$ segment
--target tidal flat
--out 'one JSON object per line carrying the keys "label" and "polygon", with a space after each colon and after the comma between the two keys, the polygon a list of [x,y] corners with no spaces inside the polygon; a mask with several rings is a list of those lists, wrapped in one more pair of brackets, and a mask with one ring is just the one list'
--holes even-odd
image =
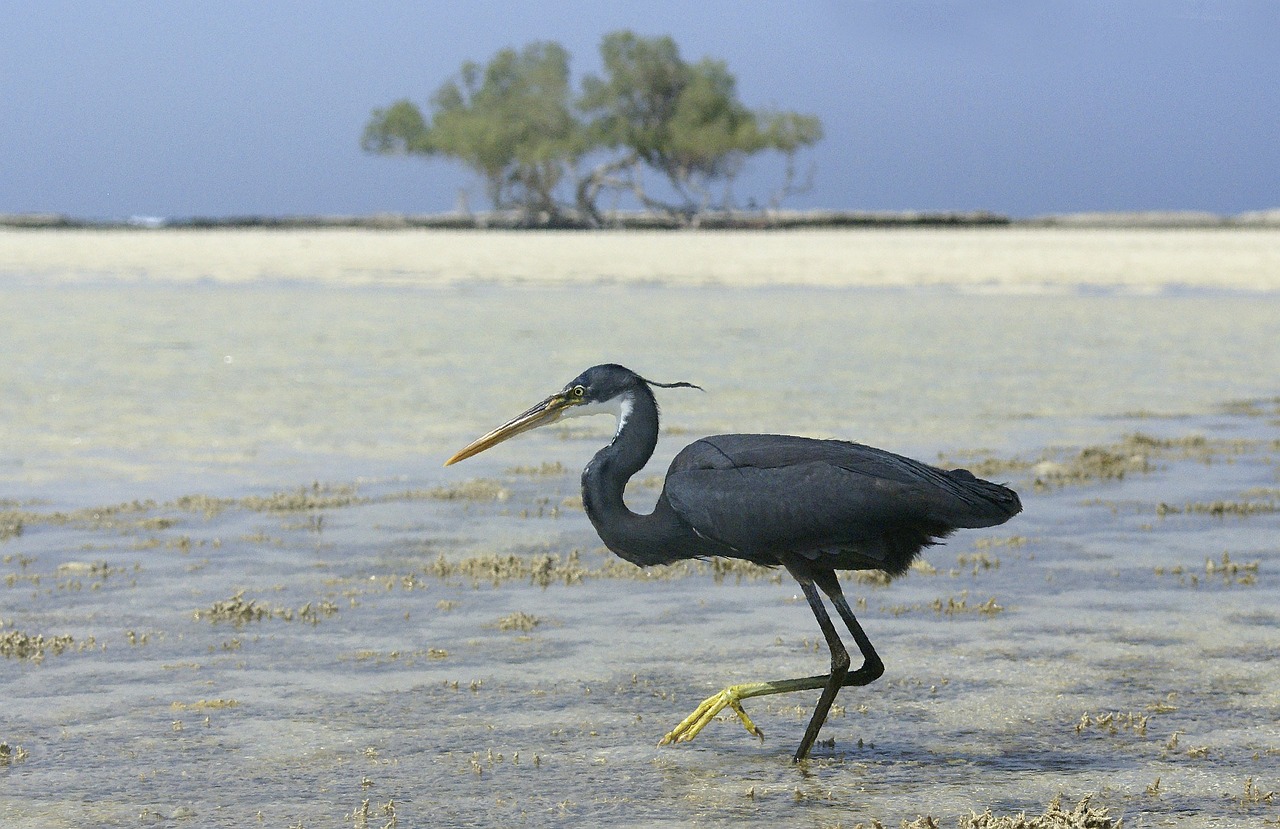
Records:
{"label": "tidal flat", "polygon": [[[112,236],[92,274],[48,252],[56,233],[0,254],[0,425],[0,822],[5,826],[874,826],[989,826],[1060,803],[1079,825],[1226,826],[1280,822],[1280,289],[1270,268],[1280,235],[1044,232],[1041,256],[1074,247],[1100,259],[1088,278],[1038,278],[1025,236],[960,236],[934,273],[907,252],[901,282],[822,283],[805,268],[859,252],[888,269],[911,235],[778,233],[769,249],[796,248],[795,266],[772,284],[696,272],[667,280],[669,246],[722,245],[724,235],[678,235],[649,251],[644,233],[617,237],[594,278],[532,284],[515,276],[538,266],[525,260],[447,279],[280,273],[279,238],[250,231],[196,234],[139,271],[157,237]],[[1001,528],[957,533],[894,583],[847,573],[846,592],[888,668],[880,682],[843,691],[809,764],[790,763],[817,692],[748,701],[763,743],[725,717],[684,746],[655,744],[704,697],[728,684],[825,672],[826,648],[797,586],[783,573],[719,560],[641,571],[605,552],[581,510],[577,472],[612,432],[607,418],[580,420],[522,437],[455,467],[440,467],[452,452],[600,361],[707,388],[660,392],[665,421],[657,453],[627,494],[634,509],[648,509],[671,455],[703,433],[775,431],[857,440],[1009,482],[1022,493],[1026,512]],[[456,235],[345,235],[359,250],[412,244],[427,275],[459,267]],[[553,234],[528,238],[551,272],[558,268]],[[1258,272],[1224,287],[1215,260]],[[205,278],[191,277],[211,248],[230,256]],[[1141,287],[1104,276],[1127,262],[1143,275]],[[497,257],[485,234],[471,234],[477,262]],[[1152,249],[1182,264],[1162,279]],[[933,230],[915,237],[929,251],[947,242]],[[985,281],[983,248],[1005,269]],[[430,262],[433,238],[448,255]]]}

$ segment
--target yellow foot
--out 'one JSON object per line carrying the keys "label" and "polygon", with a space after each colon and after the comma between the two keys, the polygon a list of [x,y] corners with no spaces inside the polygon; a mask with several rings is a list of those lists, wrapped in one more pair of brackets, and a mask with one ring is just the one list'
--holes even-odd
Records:
{"label": "yellow foot", "polygon": [[660,741],[659,745],[690,741],[726,707],[734,711],[749,733],[763,740],[765,735],[752,721],[741,706],[740,701],[744,696],[744,691],[758,689],[758,684],[732,686],[728,687],[703,701],[694,712],[679,724]]}

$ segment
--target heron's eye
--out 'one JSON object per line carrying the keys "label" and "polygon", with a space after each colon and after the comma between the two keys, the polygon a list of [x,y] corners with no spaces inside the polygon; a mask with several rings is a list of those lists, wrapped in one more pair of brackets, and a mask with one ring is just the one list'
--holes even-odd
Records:
{"label": "heron's eye", "polygon": [[572,393],[575,398],[580,398],[584,397],[585,393],[585,389],[583,385],[578,385],[573,388]]}

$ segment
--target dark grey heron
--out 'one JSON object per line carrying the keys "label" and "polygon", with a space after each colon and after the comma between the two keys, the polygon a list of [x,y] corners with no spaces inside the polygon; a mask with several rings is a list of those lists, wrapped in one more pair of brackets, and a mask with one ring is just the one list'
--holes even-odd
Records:
{"label": "dark grey heron", "polygon": [[[850,442],[778,435],[734,434],[705,437],[687,446],[673,460],[652,514],[632,513],[623,500],[625,484],[651,459],[659,432],[659,410],[652,388],[701,388],[689,383],[657,383],[617,364],[592,366],[554,394],[457,452],[445,465],[466,459],[518,434],[572,416],[610,412],[618,418],[614,439],[594,456],[582,474],[583,505],[590,520],[609,550],[640,567],[717,556],[785,568],[799,583],[828,644],[832,664],[828,675],[730,686],[709,698],[661,740],[662,744],[691,740],[725,707],[734,711],[752,735],[764,737],[741,706],[742,699],[817,688],[822,692],[794,759],[806,759],[840,687],[868,685],[883,674],[884,666],[843,595],[836,570],[880,570],[892,577],[904,573],[921,550],[959,529],[1001,525],[1022,510],[1014,490],[977,478],[965,469],[943,470],[882,450]],[[831,600],[862,654],[864,664],[851,672],[851,660],[824,606],[819,589]]]}

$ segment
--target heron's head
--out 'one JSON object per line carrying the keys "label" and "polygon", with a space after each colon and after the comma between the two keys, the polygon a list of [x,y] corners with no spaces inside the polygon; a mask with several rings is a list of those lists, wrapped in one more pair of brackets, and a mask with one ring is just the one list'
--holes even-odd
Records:
{"label": "heron's head", "polygon": [[662,384],[647,380],[629,369],[615,364],[603,364],[587,369],[558,391],[501,426],[477,439],[444,462],[447,466],[475,455],[518,434],[553,423],[563,418],[604,413],[614,414],[618,418],[620,430],[637,394],[651,395],[648,386],[701,388],[689,383]]}

